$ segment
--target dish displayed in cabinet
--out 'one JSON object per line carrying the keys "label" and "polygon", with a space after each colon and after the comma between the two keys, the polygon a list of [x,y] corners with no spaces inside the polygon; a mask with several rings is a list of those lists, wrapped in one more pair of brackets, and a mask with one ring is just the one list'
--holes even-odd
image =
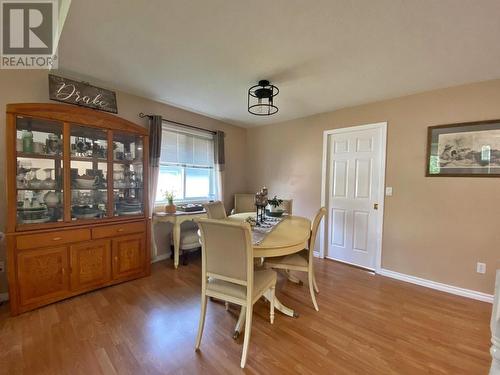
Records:
{"label": "dish displayed in cabinet", "polygon": [[87,219],[102,218],[107,216],[107,190],[72,190],[72,202],[71,213],[73,219]]}
{"label": "dish displayed in cabinet", "polygon": [[134,215],[138,215],[142,213],[142,205],[140,202],[136,201],[120,201],[122,202],[117,202],[116,207],[117,205],[116,211],[119,216]]}
{"label": "dish displayed in cabinet", "polygon": [[70,151],[72,158],[91,159],[98,159],[105,160],[107,159],[108,151],[107,134],[106,130],[86,127],[79,125],[72,125],[71,128]]}
{"label": "dish displayed in cabinet", "polygon": [[[86,190],[93,189],[106,189],[107,185],[107,180],[105,176],[107,172],[106,171],[107,166],[103,162],[101,167],[100,166],[95,169],[85,169],[85,163],[79,163],[79,168],[71,168],[71,177],[72,187],[75,189],[82,189]],[[86,170],[84,174],[79,174],[82,168]],[[72,167],[76,165],[76,163],[72,161]],[[101,169],[96,169],[98,168],[103,168]]]}

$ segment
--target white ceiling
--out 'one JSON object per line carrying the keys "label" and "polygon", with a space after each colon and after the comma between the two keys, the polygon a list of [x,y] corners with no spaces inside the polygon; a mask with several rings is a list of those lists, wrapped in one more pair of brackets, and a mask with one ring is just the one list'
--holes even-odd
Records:
{"label": "white ceiling", "polygon": [[[92,77],[93,82],[154,99],[243,126],[253,126],[282,121],[345,107],[463,83],[500,78],[500,1],[494,0],[196,0],[186,1],[172,0],[73,0],[59,44],[59,67],[64,72],[84,78]],[[260,118],[247,113],[247,89],[261,79],[269,79],[281,89],[276,101],[280,113],[268,118]]]}

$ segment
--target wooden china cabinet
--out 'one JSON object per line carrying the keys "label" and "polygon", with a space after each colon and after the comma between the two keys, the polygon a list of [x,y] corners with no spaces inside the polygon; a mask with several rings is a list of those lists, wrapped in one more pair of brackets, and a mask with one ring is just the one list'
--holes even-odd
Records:
{"label": "wooden china cabinet", "polygon": [[10,305],[13,315],[97,288],[148,275],[150,271],[150,224],[148,208],[148,134],[146,129],[114,115],[64,104],[8,104],[7,109],[6,151],[7,168],[7,253]]}

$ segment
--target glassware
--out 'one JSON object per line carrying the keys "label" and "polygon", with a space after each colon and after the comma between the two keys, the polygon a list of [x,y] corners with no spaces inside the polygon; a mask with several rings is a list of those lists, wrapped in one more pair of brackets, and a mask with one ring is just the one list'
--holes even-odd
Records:
{"label": "glassware", "polygon": [[87,127],[79,125],[71,125],[71,137],[70,141],[71,155],[74,157],[82,158],[107,159],[107,131],[99,129]]}
{"label": "glassware", "polygon": [[52,155],[57,155],[60,153],[61,145],[61,141],[58,135],[54,134],[49,134],[46,141],[46,146],[47,154]]}
{"label": "glassware", "polygon": [[56,181],[52,177],[54,169],[55,168],[44,168],[45,175],[46,175],[44,180],[42,182],[42,187],[48,189],[52,189],[56,187]]}
{"label": "glassware", "polygon": [[30,174],[29,183],[29,187],[35,189],[40,189],[42,186],[42,181],[37,178],[37,171],[41,168],[36,167],[32,167],[29,174]]}
{"label": "glassware", "polygon": [[26,129],[22,131],[22,132],[23,152],[28,153],[32,153],[33,151],[33,134],[31,130],[32,129]]}

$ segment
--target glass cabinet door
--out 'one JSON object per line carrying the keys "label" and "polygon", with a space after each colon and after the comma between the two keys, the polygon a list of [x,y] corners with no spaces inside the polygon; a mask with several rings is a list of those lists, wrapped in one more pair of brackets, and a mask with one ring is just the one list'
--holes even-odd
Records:
{"label": "glass cabinet door", "polygon": [[16,116],[16,158],[17,169],[16,173],[17,205],[17,224],[33,224],[62,221],[64,216],[63,199],[63,124],[58,122],[21,116]]}
{"label": "glass cabinet door", "polygon": [[108,152],[107,131],[105,130],[77,125],[71,125],[70,148],[70,153],[71,167],[70,171],[71,191],[71,219],[74,220],[103,218],[107,216],[107,188]]}
{"label": "glass cabinet door", "polygon": [[120,133],[113,133],[113,185],[114,207],[114,216],[140,215],[144,215],[143,173],[143,137],[132,134]]}

